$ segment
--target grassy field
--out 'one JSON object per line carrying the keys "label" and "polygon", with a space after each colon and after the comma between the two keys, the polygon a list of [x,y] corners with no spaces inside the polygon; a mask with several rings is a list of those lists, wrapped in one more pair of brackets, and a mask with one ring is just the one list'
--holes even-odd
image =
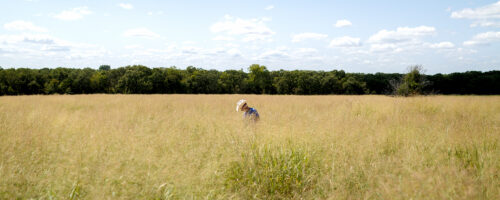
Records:
{"label": "grassy field", "polygon": [[[0,97],[0,199],[30,198],[53,199],[258,199],[495,199],[500,199],[500,96],[438,96],[403,98],[380,96],[267,96],[245,95],[76,95],[72,96],[36,96]],[[262,114],[260,122],[254,126],[243,123],[241,113],[235,113],[235,102],[243,97]]]}

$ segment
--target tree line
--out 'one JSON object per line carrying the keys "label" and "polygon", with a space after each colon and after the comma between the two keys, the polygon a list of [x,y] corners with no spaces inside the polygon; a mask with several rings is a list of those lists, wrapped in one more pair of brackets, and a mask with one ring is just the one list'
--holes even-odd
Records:
{"label": "tree line", "polygon": [[[392,94],[411,89],[419,93],[448,94],[500,94],[500,71],[495,70],[486,72],[472,71],[460,73],[425,75],[411,70],[408,74],[390,73],[377,73],[373,74],[357,73],[347,73],[343,70],[321,71],[298,70],[288,71],[284,70],[270,71],[264,66],[255,64],[249,67],[247,72],[240,70],[227,70],[223,71],[207,70],[190,66],[185,69],[179,69],[175,67],[163,68],[150,68],[140,65],[121,67],[113,69],[108,65],[102,65],[98,69],[86,68],[82,69],[68,68],[45,68],[41,69],[19,68],[4,69],[0,67],[0,95],[60,94],[120,93],[125,94],[172,94],[176,93],[187,94],[289,94],[305,95],[322,94]],[[416,83],[409,81],[414,81],[418,79]]]}

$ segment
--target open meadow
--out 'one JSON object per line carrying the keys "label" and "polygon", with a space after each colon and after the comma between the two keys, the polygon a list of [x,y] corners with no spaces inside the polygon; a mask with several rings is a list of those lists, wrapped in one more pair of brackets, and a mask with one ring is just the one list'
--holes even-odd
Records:
{"label": "open meadow", "polygon": [[[259,95],[55,95],[51,96],[0,96],[0,199],[32,198],[49,199],[280,199],[500,199],[500,96],[427,96],[404,98],[381,96],[281,96]],[[254,125],[243,123],[242,112],[235,112],[235,103],[242,98],[247,99],[250,106],[256,108],[261,116],[260,122]]]}

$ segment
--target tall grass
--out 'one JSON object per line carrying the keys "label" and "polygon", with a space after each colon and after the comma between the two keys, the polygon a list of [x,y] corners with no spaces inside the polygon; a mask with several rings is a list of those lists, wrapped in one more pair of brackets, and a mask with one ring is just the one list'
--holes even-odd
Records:
{"label": "tall grass", "polygon": [[319,166],[316,160],[319,160],[309,152],[299,147],[271,147],[267,145],[253,144],[248,152],[243,152],[239,160],[231,162],[227,168],[223,171],[224,186],[237,195],[246,199],[250,198],[269,199],[286,199],[294,197],[298,197],[314,189],[319,173]]}
{"label": "tall grass", "polygon": [[[500,199],[500,96],[439,96],[400,98],[380,96],[280,96],[230,95],[84,95],[64,96],[34,96],[0,97],[0,199],[116,199],[350,199]],[[249,105],[260,111],[261,119],[255,126],[244,124],[240,114],[234,111],[235,102],[242,98],[248,99]]]}

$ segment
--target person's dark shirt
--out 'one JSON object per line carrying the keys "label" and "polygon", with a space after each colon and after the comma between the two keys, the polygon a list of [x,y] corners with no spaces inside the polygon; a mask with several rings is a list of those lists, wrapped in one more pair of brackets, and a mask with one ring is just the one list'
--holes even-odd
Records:
{"label": "person's dark shirt", "polygon": [[248,108],[250,109],[246,111],[243,116],[246,119],[251,119],[258,120],[260,118],[259,114],[256,109],[252,108]]}

